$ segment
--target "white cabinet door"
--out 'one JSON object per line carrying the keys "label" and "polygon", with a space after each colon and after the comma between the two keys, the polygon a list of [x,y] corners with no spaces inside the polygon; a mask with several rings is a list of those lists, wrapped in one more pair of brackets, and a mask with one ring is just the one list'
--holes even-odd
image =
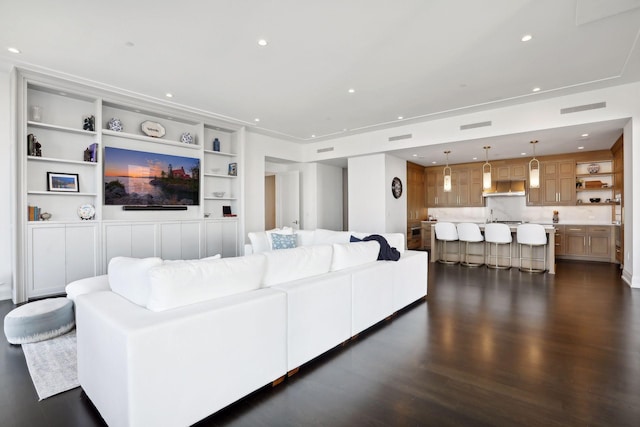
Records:
{"label": "white cabinet door", "polygon": [[231,221],[226,220],[222,221],[207,221],[205,224],[205,250],[206,256],[211,256],[219,254],[223,257],[233,257],[237,256],[237,221]]}
{"label": "white cabinet door", "polygon": [[156,243],[156,228],[155,224],[108,224],[104,226],[105,250],[105,259],[104,270],[106,271],[110,260],[114,257],[119,256],[142,258],[157,256]]}
{"label": "white cabinet door", "polygon": [[28,281],[28,297],[39,296],[63,291],[66,284],[65,272],[66,268],[65,233],[65,227],[62,223],[61,225],[32,227],[29,228],[29,251],[30,265]]}
{"label": "white cabinet door", "polygon": [[75,225],[67,224],[65,231],[66,278],[66,283],[85,278],[94,276],[98,274],[97,243],[97,226]]}
{"label": "white cabinet door", "polygon": [[176,223],[168,223],[160,224],[160,256],[164,259],[199,259],[201,256],[200,246],[201,222],[178,222]]}
{"label": "white cabinet door", "polygon": [[38,225],[29,227],[29,250],[30,268],[28,274],[28,297],[34,297],[59,293],[63,293],[66,285],[72,281],[98,275],[98,241],[97,226],[93,224],[57,224],[55,225]]}

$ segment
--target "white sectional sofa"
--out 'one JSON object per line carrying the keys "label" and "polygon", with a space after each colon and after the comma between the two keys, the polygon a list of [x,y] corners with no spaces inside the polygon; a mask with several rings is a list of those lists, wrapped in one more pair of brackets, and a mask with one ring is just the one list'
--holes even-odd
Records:
{"label": "white sectional sofa", "polygon": [[[426,252],[405,251],[402,245],[400,261],[376,261],[380,245],[375,241],[346,243],[352,233],[322,231],[318,234],[324,241],[315,241],[311,235],[296,236],[301,246],[282,250],[254,250],[252,254],[234,258],[168,262],[157,259],[136,260],[115,258],[109,266],[109,275],[77,281],[67,286],[68,297],[75,299],[78,348],[78,375],[81,386],[110,426],[176,426],[193,424],[263,386],[278,380],[302,365],[426,295],[428,262]],[[397,243],[401,234],[387,240]],[[338,241],[330,244],[328,237]]]}

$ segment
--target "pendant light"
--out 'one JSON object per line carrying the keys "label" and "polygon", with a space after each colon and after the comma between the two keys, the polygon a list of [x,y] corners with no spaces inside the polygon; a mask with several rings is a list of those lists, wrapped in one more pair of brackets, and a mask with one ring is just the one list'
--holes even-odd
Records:
{"label": "pendant light", "polygon": [[489,162],[488,161],[488,150],[492,147],[488,146],[484,146],[486,160],[485,165],[484,163],[482,167],[483,181],[483,189],[486,190],[492,189],[491,188],[492,179],[491,174],[491,166]]}
{"label": "pendant light", "polygon": [[533,145],[533,157],[529,163],[529,188],[540,188],[540,166],[539,162],[535,157],[535,147],[538,142],[537,140],[529,142]]}
{"label": "pendant light", "polygon": [[448,151],[444,151],[444,152],[446,156],[446,165],[444,169],[443,168],[444,182],[444,192],[451,192],[452,187],[451,174],[451,169],[448,164],[448,155],[449,155],[451,151],[450,150]]}

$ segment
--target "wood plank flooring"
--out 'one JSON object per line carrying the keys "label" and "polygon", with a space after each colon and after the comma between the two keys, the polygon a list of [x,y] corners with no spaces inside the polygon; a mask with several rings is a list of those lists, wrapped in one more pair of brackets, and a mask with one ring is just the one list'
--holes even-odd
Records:
{"label": "wood plank flooring", "polygon": [[[630,288],[620,280],[620,270],[613,264],[559,261],[556,275],[539,275],[508,271],[430,264],[428,298],[362,334],[355,340],[302,367],[298,373],[275,388],[266,387],[201,422],[199,426],[493,426],[640,426],[640,290]],[[0,341],[0,426],[96,426],[104,424],[80,388],[39,402],[29,376],[21,349],[7,344],[3,335]],[[14,306],[7,301],[0,303],[1,318]]]}

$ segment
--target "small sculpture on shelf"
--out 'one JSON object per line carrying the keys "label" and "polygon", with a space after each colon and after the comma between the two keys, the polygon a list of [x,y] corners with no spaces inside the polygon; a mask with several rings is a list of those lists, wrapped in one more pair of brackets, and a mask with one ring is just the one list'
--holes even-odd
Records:
{"label": "small sculpture on shelf", "polygon": [[52,216],[51,214],[47,212],[44,212],[39,215],[41,220],[46,221],[48,221]]}
{"label": "small sculpture on shelf", "polygon": [[552,219],[553,223],[558,223],[559,221],[559,211],[555,210],[554,209]]}
{"label": "small sculpture on shelf", "polygon": [[34,134],[28,134],[27,138],[28,154],[29,156],[42,157],[41,146]]}
{"label": "small sculpture on shelf", "polygon": [[89,148],[86,148],[84,151],[83,160],[86,162],[90,162],[91,160],[91,152]]}
{"label": "small sculpture on shelf", "polygon": [[213,141],[213,151],[220,152],[220,142],[218,138],[216,136]]}
{"label": "small sculpture on shelf", "polygon": [[83,130],[92,132],[95,131],[95,118],[92,114],[88,116],[84,116],[83,119]]}

